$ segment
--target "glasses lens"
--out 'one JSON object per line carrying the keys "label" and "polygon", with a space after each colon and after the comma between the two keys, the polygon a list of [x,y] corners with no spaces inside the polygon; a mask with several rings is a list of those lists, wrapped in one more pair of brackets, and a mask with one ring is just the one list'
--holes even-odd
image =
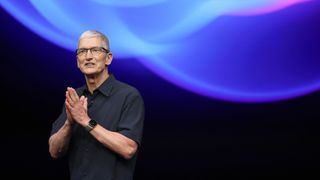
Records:
{"label": "glasses lens", "polygon": [[93,47],[88,49],[86,48],[81,48],[76,50],[76,52],[77,56],[81,57],[86,55],[90,49],[90,53],[94,56],[97,56],[101,54],[103,52],[107,53],[110,52],[106,49],[102,47]]}
{"label": "glasses lens", "polygon": [[82,49],[77,49],[76,52],[77,56],[84,56],[86,54],[87,50],[87,49],[80,48]]}
{"label": "glasses lens", "polygon": [[93,54],[91,55],[98,56],[102,51],[103,50],[99,47],[94,47],[90,49],[90,52]]}

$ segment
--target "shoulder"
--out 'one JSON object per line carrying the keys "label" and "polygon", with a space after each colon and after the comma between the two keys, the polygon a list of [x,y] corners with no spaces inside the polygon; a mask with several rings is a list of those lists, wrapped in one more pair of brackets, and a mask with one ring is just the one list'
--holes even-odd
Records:
{"label": "shoulder", "polygon": [[113,84],[113,86],[111,95],[115,98],[116,98],[121,101],[120,99],[121,99],[125,102],[129,103],[130,102],[143,102],[143,98],[140,93],[138,89],[135,87],[131,85],[121,81],[117,80],[115,80]]}
{"label": "shoulder", "polygon": [[117,99],[118,102],[123,102],[123,107],[126,108],[131,107],[134,111],[139,112],[144,109],[144,102],[143,98],[138,90],[138,89],[133,86],[123,82],[118,81],[116,85],[114,86],[113,91],[113,98]]}
{"label": "shoulder", "polygon": [[139,97],[141,96],[139,90],[133,86],[121,81],[117,80],[116,80],[114,84],[114,91],[115,93],[119,93],[123,95],[130,96],[139,96]]}

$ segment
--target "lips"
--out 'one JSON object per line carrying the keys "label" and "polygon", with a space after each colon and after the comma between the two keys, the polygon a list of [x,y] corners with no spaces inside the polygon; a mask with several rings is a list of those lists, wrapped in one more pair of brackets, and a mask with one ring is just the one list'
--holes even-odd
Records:
{"label": "lips", "polygon": [[94,67],[96,65],[94,63],[88,62],[89,63],[85,63],[85,67]]}

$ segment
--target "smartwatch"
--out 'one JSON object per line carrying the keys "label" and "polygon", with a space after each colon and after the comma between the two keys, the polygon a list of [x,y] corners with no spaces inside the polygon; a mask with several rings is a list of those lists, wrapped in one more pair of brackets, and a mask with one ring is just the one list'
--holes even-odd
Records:
{"label": "smartwatch", "polygon": [[91,119],[88,123],[86,127],[85,127],[88,132],[90,132],[97,124],[97,122],[93,119]]}

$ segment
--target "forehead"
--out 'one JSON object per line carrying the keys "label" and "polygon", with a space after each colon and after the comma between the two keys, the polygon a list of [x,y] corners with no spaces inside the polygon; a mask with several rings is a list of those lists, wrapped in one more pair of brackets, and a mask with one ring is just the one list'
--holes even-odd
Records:
{"label": "forehead", "polygon": [[80,39],[78,44],[78,48],[87,48],[104,46],[104,44],[102,38],[101,38],[98,36],[94,36],[92,37],[84,37]]}

